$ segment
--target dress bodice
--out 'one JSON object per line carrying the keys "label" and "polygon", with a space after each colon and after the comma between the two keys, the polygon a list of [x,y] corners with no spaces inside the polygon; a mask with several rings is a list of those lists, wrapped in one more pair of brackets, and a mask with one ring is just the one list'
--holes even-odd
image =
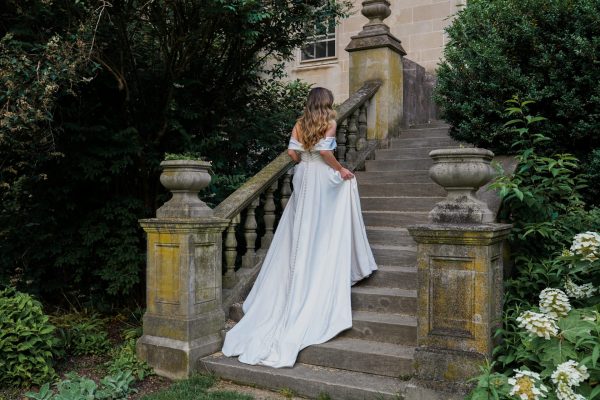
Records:
{"label": "dress bodice", "polygon": [[336,138],[334,137],[325,137],[319,140],[311,150],[305,150],[301,143],[292,137],[291,137],[289,142],[288,149],[296,150],[302,152],[317,152],[321,150],[333,150],[337,147]]}

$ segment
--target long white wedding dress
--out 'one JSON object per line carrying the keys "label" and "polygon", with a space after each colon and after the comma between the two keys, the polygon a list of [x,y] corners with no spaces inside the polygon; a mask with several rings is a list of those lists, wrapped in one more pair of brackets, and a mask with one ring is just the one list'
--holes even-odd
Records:
{"label": "long white wedding dress", "polygon": [[362,216],[356,179],[343,180],[338,172],[326,164],[318,150],[333,150],[336,146],[335,138],[328,137],[320,140],[311,151],[305,151],[300,143],[292,138],[288,147],[301,153],[301,161],[295,168],[293,183],[294,190],[280,220],[256,281],[242,307],[245,315],[226,335],[222,351],[225,356],[237,356],[242,363],[282,367],[293,366],[300,350],[308,346],[325,342],[352,326],[351,303],[351,285],[372,273],[377,267],[367,238]]}

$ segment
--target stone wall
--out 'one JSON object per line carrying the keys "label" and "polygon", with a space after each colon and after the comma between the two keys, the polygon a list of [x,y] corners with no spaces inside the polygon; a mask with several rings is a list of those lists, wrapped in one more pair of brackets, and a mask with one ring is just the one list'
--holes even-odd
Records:
{"label": "stone wall", "polygon": [[[444,29],[451,21],[451,17],[466,0],[390,0],[392,13],[385,21],[390,27],[392,34],[402,41],[403,46],[407,53],[407,58],[423,66],[428,73],[433,73],[442,55],[443,48],[446,43]],[[351,37],[359,33],[364,25],[368,20],[360,13],[361,5],[361,0],[353,0],[354,6],[354,14],[341,22],[336,31],[336,57],[331,59],[306,62],[299,62],[299,49],[297,59],[288,64],[286,69],[291,79],[298,78],[316,85],[327,87],[333,91],[336,99],[336,103],[340,103],[349,97],[348,75],[349,61],[349,55],[344,49],[350,43]]]}

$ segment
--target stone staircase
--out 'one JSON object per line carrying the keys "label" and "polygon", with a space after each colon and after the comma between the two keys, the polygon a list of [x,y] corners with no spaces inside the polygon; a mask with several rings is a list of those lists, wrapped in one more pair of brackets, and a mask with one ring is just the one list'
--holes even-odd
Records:
{"label": "stone staircase", "polygon": [[392,139],[390,148],[376,150],[375,159],[366,161],[365,170],[356,173],[367,234],[379,269],[371,276],[352,288],[353,327],[327,343],[308,347],[301,352],[295,367],[278,369],[246,365],[217,353],[201,360],[200,370],[206,369],[225,379],[272,389],[288,388],[299,395],[311,398],[325,398],[351,400],[378,399],[425,399],[450,398],[416,386],[410,380],[413,370],[413,355],[417,340],[416,319],[417,296],[416,245],[406,230],[407,225],[427,222],[429,210],[445,196],[445,191],[429,179],[428,170],[433,161],[428,157],[429,151],[438,148],[455,147],[459,144],[448,137],[448,126],[441,123],[416,126],[402,132],[399,138]]}

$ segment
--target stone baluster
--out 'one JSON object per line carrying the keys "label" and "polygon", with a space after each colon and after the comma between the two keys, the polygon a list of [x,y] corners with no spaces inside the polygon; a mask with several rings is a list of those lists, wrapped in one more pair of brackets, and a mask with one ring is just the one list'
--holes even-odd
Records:
{"label": "stone baluster", "polygon": [[358,123],[358,128],[359,134],[358,132],[357,150],[359,151],[363,150],[366,146],[367,142],[367,117],[368,99],[360,108],[359,112]]}
{"label": "stone baluster", "polygon": [[347,138],[346,138],[348,127],[347,120],[343,120],[337,131],[337,158],[340,162],[346,160],[346,144]]}
{"label": "stone baluster", "polygon": [[281,203],[282,213],[285,208],[288,202],[292,192],[290,183],[292,178],[292,174],[293,168],[288,171],[288,172],[284,174],[280,193],[281,197]]}
{"label": "stone baluster", "polygon": [[276,180],[266,191],[265,195],[264,212],[265,233],[261,240],[261,245],[260,254],[264,255],[268,249],[270,245],[274,235],[274,226],[276,218],[275,212],[276,208],[274,200],[274,193],[278,187],[278,183]]}
{"label": "stone baluster", "polygon": [[225,251],[224,249],[226,266],[225,267],[225,273],[223,276],[223,287],[230,288],[234,286],[236,281],[235,266],[237,255],[237,249],[236,228],[240,221],[240,216],[238,213],[231,221],[228,226],[226,233],[226,238],[224,243]]}
{"label": "stone baluster", "polygon": [[260,202],[260,198],[258,195],[255,200],[252,201],[248,208],[244,229],[244,234],[246,241],[246,245],[247,249],[246,252],[242,258],[242,267],[249,268],[253,267],[255,265],[256,257],[256,253],[257,225],[255,212]]}
{"label": "stone baluster", "polygon": [[358,124],[357,126],[359,110],[358,112],[358,108],[352,115],[349,122],[348,127],[348,140],[346,157],[346,161],[351,162],[355,160],[356,156],[356,152],[358,136]]}

